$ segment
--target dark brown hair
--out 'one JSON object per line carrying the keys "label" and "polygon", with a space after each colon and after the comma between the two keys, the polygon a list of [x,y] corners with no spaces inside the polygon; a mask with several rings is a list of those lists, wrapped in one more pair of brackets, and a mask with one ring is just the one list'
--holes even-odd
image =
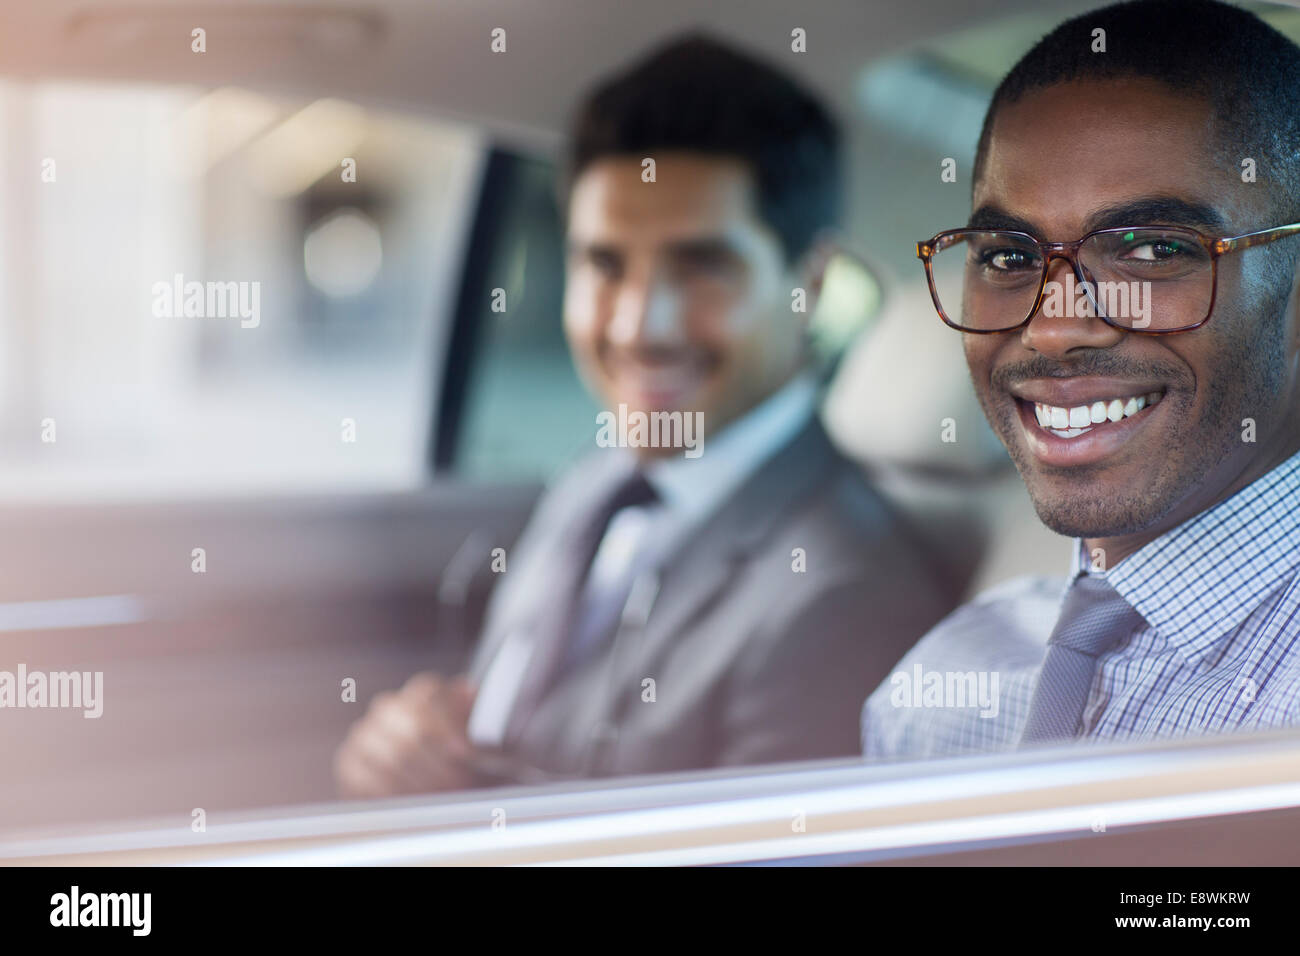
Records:
{"label": "dark brown hair", "polygon": [[805,253],[819,231],[836,223],[841,200],[840,137],[834,121],[819,101],[782,71],[705,36],[693,35],[673,41],[623,73],[603,83],[581,104],[571,125],[569,149],[562,185],[564,191],[590,163],[608,156],[652,157],[658,150],[681,150],[739,158],[751,168],[755,181],[759,216],[777,232],[788,262]]}

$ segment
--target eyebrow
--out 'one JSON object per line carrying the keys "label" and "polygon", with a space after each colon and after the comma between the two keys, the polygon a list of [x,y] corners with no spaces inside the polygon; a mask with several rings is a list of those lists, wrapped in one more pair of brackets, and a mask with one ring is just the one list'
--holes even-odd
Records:
{"label": "eyebrow", "polygon": [[724,236],[707,236],[671,242],[667,246],[668,253],[675,257],[685,258],[719,256],[732,256],[736,254],[735,244],[728,238]]}
{"label": "eyebrow", "polygon": [[[1128,226],[1153,225],[1182,226],[1222,234],[1229,228],[1226,218],[1212,205],[1166,196],[1152,196],[1100,208],[1091,212],[1084,221],[1084,232]],[[971,214],[967,228],[1018,231],[1041,237],[1043,231],[1034,223],[1010,213],[994,204],[985,204]]]}
{"label": "eyebrow", "polygon": [[967,229],[977,229],[1015,231],[1038,234],[1037,227],[1031,222],[1016,216],[995,205],[985,204],[974,211],[967,221]]}
{"label": "eyebrow", "polygon": [[614,246],[598,241],[582,241],[572,238],[566,237],[564,245],[567,254],[571,256],[584,255],[601,252],[615,252]]}
{"label": "eyebrow", "polygon": [[[663,249],[669,256],[686,258],[704,256],[737,255],[736,244],[726,235],[719,235],[670,241],[664,245]],[[570,255],[608,254],[621,255],[623,251],[618,244],[600,240],[578,240],[570,238],[566,240],[565,247]]]}

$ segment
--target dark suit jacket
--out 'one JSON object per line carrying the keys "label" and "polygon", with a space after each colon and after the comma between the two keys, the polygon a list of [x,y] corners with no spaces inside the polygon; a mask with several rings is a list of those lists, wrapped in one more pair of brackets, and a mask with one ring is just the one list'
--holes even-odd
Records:
{"label": "dark suit jacket", "polygon": [[[646,773],[860,754],[859,715],[864,700],[912,645],[957,603],[963,582],[951,580],[943,562],[927,552],[907,524],[865,483],[858,468],[835,450],[816,417],[744,483],[664,562],[656,601],[642,627],[626,628],[596,654],[551,687],[510,749],[519,759],[552,772],[586,775]],[[493,598],[472,673],[480,676],[508,630],[520,624],[547,594],[548,542],[583,509],[610,470],[598,455],[575,467],[542,499]],[[807,570],[795,571],[797,549],[802,549]]]}

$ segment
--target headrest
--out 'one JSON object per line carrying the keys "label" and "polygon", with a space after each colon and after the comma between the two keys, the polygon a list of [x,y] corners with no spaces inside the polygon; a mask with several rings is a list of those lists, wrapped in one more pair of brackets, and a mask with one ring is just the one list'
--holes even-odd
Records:
{"label": "headrest", "polygon": [[875,323],[851,346],[831,380],[822,414],[828,430],[844,453],[865,464],[887,465],[961,477],[982,477],[1011,466],[1006,451],[987,424],[971,385],[963,351],[961,334],[943,324],[933,306],[925,282],[899,283],[887,298]]}

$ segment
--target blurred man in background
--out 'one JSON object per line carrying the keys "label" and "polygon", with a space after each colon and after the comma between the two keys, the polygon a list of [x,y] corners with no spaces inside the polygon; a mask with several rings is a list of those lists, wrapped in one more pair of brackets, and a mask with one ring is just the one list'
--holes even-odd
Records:
{"label": "blurred man in background", "polygon": [[618,421],[660,413],[700,427],[656,447],[619,428],[619,441],[581,461],[542,500],[493,597],[471,673],[455,680],[424,673],[374,701],[337,753],[336,774],[345,795],[370,796],[554,777],[651,772],[847,755],[857,750],[857,713],[862,697],[920,634],[956,602],[961,589],[830,443],[817,415],[820,384],[805,334],[831,250],[824,238],[840,204],[839,133],[823,107],[781,72],[708,39],[675,42],[594,92],[580,108],[570,134],[566,174],[568,249],[564,325],[576,365],[591,390]]}

